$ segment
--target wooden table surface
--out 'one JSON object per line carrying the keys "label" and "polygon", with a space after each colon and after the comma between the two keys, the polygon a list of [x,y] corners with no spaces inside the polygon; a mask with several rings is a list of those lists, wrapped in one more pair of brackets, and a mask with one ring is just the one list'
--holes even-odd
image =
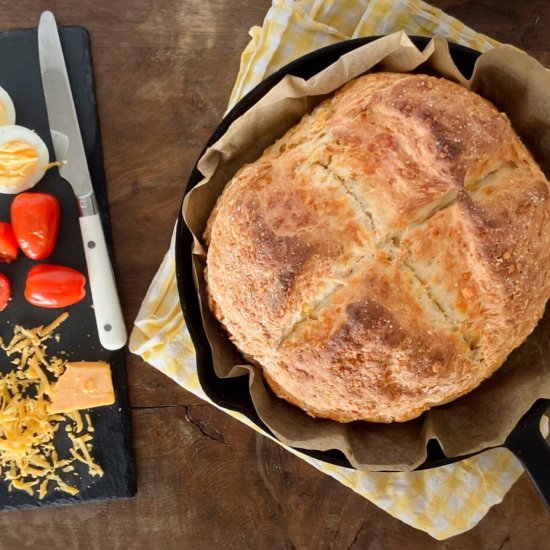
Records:
{"label": "wooden table surface", "polygon": [[[472,531],[442,543],[398,521],[359,496],[226,415],[192,396],[139,358],[128,353],[128,373],[138,477],[138,495],[131,500],[0,514],[0,549],[39,548],[163,549],[168,548],[299,548],[416,549],[445,548],[470,549],[541,549],[550,547],[550,518],[525,475]],[[239,65],[240,54],[249,39],[248,28],[261,24],[271,0],[91,0],[86,3],[75,0],[1,0],[1,30],[35,27],[42,9],[53,9],[60,24],[80,24],[89,29],[91,36],[120,293],[129,330],[149,284],[168,247],[186,179],[201,148],[222,117]],[[478,30],[524,49],[550,68],[550,8],[547,0],[521,2],[498,0],[446,0],[433,3]]]}

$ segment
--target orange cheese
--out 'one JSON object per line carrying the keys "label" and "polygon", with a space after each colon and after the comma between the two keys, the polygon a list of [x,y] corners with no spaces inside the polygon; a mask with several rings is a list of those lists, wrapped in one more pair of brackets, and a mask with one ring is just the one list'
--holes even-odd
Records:
{"label": "orange cheese", "polygon": [[[65,371],[65,361],[56,357],[48,357],[47,342],[51,337],[59,342],[54,330],[69,317],[66,311],[48,325],[29,329],[19,325],[15,326],[11,341],[7,344],[0,339],[0,348],[4,350],[11,364],[16,367],[5,373],[0,373],[0,478],[8,483],[8,491],[19,490],[42,499],[54,491],[62,491],[74,495],[80,491],[77,487],[79,475],[73,464],[81,461],[92,476],[103,476],[103,470],[91,457],[93,425],[89,414],[84,414],[84,420],[78,411],[62,414],[51,413],[49,409],[55,381]],[[54,441],[58,437],[67,438],[71,446],[64,456],[59,456]]]}
{"label": "orange cheese", "polygon": [[60,376],[51,393],[51,399],[50,414],[63,413],[113,404],[115,400],[109,363],[103,362],[83,362],[69,362],[65,364],[65,372]]}

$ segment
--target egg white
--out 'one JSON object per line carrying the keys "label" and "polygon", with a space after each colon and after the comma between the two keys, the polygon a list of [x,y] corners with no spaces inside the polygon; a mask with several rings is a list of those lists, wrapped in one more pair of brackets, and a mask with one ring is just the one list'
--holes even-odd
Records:
{"label": "egg white", "polygon": [[5,125],[15,125],[16,117],[15,108],[12,100],[7,91],[0,86],[0,102],[4,108],[6,116],[6,120]]}
{"label": "egg white", "polygon": [[37,165],[34,171],[25,178],[22,178],[15,182],[10,182],[8,186],[0,180],[0,193],[11,194],[15,194],[31,188],[42,179],[49,163],[49,153],[47,147],[41,138],[36,133],[29,129],[21,126],[13,125],[0,126],[0,149],[5,145],[11,142],[23,142],[36,151],[38,159]]}

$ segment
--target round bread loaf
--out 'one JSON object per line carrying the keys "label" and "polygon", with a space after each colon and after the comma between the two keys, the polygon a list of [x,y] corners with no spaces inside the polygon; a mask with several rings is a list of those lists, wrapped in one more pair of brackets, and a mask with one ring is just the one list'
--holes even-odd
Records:
{"label": "round bread loaf", "polygon": [[422,75],[375,73],[351,81],[304,118],[254,162],[243,167],[226,187],[211,215],[206,231],[208,295],[212,310],[244,357],[260,366],[274,393],[312,415],[342,422],[361,420],[376,422],[406,421],[472,390],[501,366],[510,352],[524,341],[542,315],[550,292],[549,183],[512,128],[508,118],[482,97],[448,80]]}

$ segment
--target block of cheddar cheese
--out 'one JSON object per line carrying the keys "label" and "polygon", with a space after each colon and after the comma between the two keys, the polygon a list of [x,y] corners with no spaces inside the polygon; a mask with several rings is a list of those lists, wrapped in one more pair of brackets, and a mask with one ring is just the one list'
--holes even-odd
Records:
{"label": "block of cheddar cheese", "polygon": [[59,378],[52,392],[50,414],[65,413],[73,411],[109,405],[113,404],[115,400],[110,368],[109,364],[101,361],[95,362],[67,362],[65,371]]}

